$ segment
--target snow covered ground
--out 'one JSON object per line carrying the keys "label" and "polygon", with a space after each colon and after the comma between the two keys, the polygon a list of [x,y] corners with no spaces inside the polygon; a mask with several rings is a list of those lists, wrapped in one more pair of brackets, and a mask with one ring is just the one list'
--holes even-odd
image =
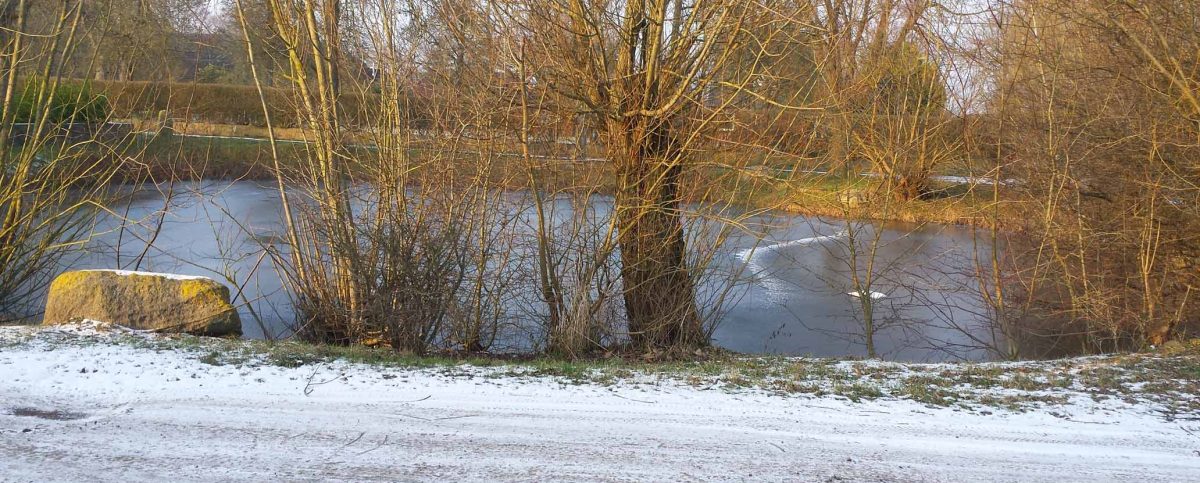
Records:
{"label": "snow covered ground", "polygon": [[855,402],[830,396],[786,396],[759,390],[726,390],[667,383],[571,384],[555,378],[514,378],[485,367],[456,370],[402,369],[333,362],[289,368],[265,364],[212,365],[193,352],[155,348],[152,344],[106,343],[94,328],[65,326],[51,329],[0,327],[0,481],[465,480],[691,481],[696,480],[887,481],[1196,481],[1200,476],[1200,422],[1165,418],[1132,405],[1073,402],[1045,412],[977,411],[931,407],[892,398]]}

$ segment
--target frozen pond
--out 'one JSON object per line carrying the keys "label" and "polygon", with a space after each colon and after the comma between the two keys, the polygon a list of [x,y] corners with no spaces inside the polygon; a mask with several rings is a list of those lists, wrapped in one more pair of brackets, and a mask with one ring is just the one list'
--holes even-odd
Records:
{"label": "frozen pond", "polygon": [[[742,281],[732,291],[728,303],[718,315],[714,341],[718,346],[744,353],[842,357],[865,356],[858,301],[848,262],[851,228],[859,245],[859,280],[865,279],[867,259],[873,259],[874,320],[883,327],[875,338],[877,350],[886,359],[916,361],[987,358],[978,341],[990,339],[983,302],[975,291],[973,254],[977,249],[969,227],[886,225],[875,244],[876,227],[851,225],[840,220],[778,214],[741,219],[746,228],[722,243],[712,264],[721,273],[738,273]],[[211,181],[176,184],[168,201],[165,186],[137,186],[129,202],[109,208],[119,215],[101,219],[85,253],[64,260],[64,268],[120,268],[209,276],[227,284],[250,302],[241,308],[246,337],[284,334],[293,319],[290,301],[269,259],[261,260],[261,242],[281,236],[281,208],[277,193],[271,183]],[[120,216],[140,223],[125,230],[117,230]],[[594,201],[602,214],[612,199],[600,197]],[[714,282],[700,287],[701,294],[720,289]],[[536,284],[532,270],[518,283]],[[557,212],[569,212],[570,201],[550,200],[566,206]],[[863,255],[871,245],[876,247],[873,256]]]}

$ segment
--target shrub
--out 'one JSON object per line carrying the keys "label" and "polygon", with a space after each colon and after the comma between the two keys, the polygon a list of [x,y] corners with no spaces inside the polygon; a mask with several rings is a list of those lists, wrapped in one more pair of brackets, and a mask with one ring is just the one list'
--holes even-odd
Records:
{"label": "shrub", "polygon": [[198,70],[195,76],[197,83],[220,83],[229,79],[230,75],[229,70],[219,66],[208,64]]}
{"label": "shrub", "polygon": [[90,82],[60,82],[48,97],[48,102],[43,102],[43,89],[48,88],[50,84],[39,79],[31,78],[25,80],[17,97],[14,122],[22,123],[33,122],[42,111],[48,109],[48,121],[52,123],[95,123],[102,122],[108,118],[112,110],[109,102],[106,96],[94,93]]}

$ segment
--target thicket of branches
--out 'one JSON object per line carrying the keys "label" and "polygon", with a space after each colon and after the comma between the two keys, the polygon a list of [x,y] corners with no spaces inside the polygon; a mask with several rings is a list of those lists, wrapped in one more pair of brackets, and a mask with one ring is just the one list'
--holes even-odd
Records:
{"label": "thicket of branches", "polygon": [[[813,171],[867,181],[845,200],[875,206],[839,214],[878,222],[947,194],[934,175],[971,175],[967,189],[982,205],[972,292],[984,299],[994,335],[987,344],[1004,357],[1136,348],[1195,333],[1200,323],[1197,301],[1200,153],[1199,7],[1192,2],[1024,0],[1008,2],[933,2],[926,0],[509,0],[229,0],[218,13],[193,0],[4,1],[4,126],[13,125],[12,92],[28,78],[52,88],[62,77],[233,82],[251,86],[269,132],[298,124],[310,142],[298,163],[272,159],[287,226],[284,244],[270,249],[299,307],[298,335],[318,341],[383,344],[417,353],[440,347],[487,351],[517,319],[538,321],[534,347],[573,355],[621,345],[648,352],[688,353],[707,344],[737,273],[717,273],[712,262],[725,239],[754,215],[804,198],[781,190]],[[80,185],[76,181],[29,192],[27,177],[102,180],[63,168],[33,168],[39,150],[5,151],[4,246],[15,253],[43,238],[15,241],[28,200]],[[155,55],[200,42],[226,53],[222,65],[155,65]],[[872,334],[871,274],[853,284]],[[73,238],[67,231],[43,239]]]}
{"label": "thicket of branches", "polygon": [[1020,180],[1012,188],[1028,214],[1021,239],[1011,247],[1012,271],[1003,283],[1011,288],[1002,305],[1035,334],[1070,335],[1065,352],[1097,351],[1157,344],[1198,328],[1200,314],[1194,292],[1200,275],[1197,223],[1200,219],[1200,115],[1198,61],[1200,7],[1195,2],[1061,1],[1018,1],[994,12],[995,34],[984,58],[995,85],[985,110],[996,155],[996,176]]}
{"label": "thicket of branches", "polygon": [[[370,128],[385,138],[377,157],[404,161],[401,171],[422,183],[449,183],[433,174],[471,151],[478,176],[454,191],[488,193],[497,174],[526,173],[538,228],[531,252],[550,334],[584,334],[593,346],[612,323],[594,321],[603,304],[616,304],[627,340],[645,350],[704,346],[707,338],[696,296],[696,281],[706,265],[690,256],[688,201],[738,202],[747,193],[714,193],[712,169],[732,170],[776,159],[804,168],[874,172],[881,192],[901,202],[917,202],[931,193],[930,175],[950,169],[975,173],[989,181],[973,188],[992,192],[994,205],[1015,205],[1020,223],[993,224],[992,242],[1007,250],[978,264],[979,287],[1004,331],[1004,354],[1042,336],[1073,335],[1083,352],[1160,343],[1194,325],[1197,115],[1195,7],[1184,3],[1026,1],[977,7],[920,1],[644,1],[411,2],[326,0],[266,2],[272,36],[287,56],[261,65],[282,66],[297,90],[311,89],[310,128],[325,138],[314,151],[314,164],[329,172],[309,178],[326,192],[354,177],[337,167],[363,161],[338,152],[339,130],[328,100],[346,88],[380,92],[397,100],[422,97],[434,129],[416,130],[399,104],[394,121]],[[587,229],[605,234],[573,257],[575,276],[565,276],[544,204],[559,194],[541,179],[538,142],[567,136],[602,159],[615,180],[610,219]],[[373,183],[410,186],[392,197],[422,199],[447,189],[414,188],[409,178],[376,179]],[[354,212],[339,190],[325,194],[321,212]],[[438,224],[464,209],[423,201],[421,210],[439,209]],[[418,141],[435,152],[414,165],[406,153]],[[522,163],[502,162],[487,152],[522,151]],[[348,288],[336,305],[356,306],[360,291]],[[356,254],[339,263],[332,247],[333,269],[373,255]],[[351,245],[364,237],[345,234],[340,243]],[[449,273],[468,274],[463,263]]]}
{"label": "thicket of branches", "polygon": [[120,168],[120,163],[104,163],[73,150],[80,145],[103,146],[103,141],[92,135],[80,139],[65,135],[68,123],[103,124],[108,113],[103,99],[87,89],[62,89],[64,71],[79,46],[79,37],[83,35],[82,10],[80,2],[58,2],[53,6],[27,0],[6,0],[0,3],[0,176],[0,320],[21,319],[41,309],[27,306],[46,288],[61,259],[89,235],[93,217],[109,198],[107,187]]}

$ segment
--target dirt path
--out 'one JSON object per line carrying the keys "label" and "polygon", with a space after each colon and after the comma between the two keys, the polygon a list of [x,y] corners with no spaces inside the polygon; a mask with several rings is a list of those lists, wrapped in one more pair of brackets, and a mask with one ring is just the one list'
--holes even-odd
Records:
{"label": "dirt path", "polygon": [[187,354],[113,345],[61,346],[12,345],[0,348],[0,481],[427,480],[576,480],[580,481],[719,480],[882,481],[1193,481],[1200,473],[1200,431],[1148,414],[1075,406],[1052,413],[989,413],[927,408],[907,401],[852,402],[830,398],[788,397],[674,386],[569,386],[551,380],[492,377],[483,370],[465,370],[460,375],[338,364],[294,368],[211,366]]}

